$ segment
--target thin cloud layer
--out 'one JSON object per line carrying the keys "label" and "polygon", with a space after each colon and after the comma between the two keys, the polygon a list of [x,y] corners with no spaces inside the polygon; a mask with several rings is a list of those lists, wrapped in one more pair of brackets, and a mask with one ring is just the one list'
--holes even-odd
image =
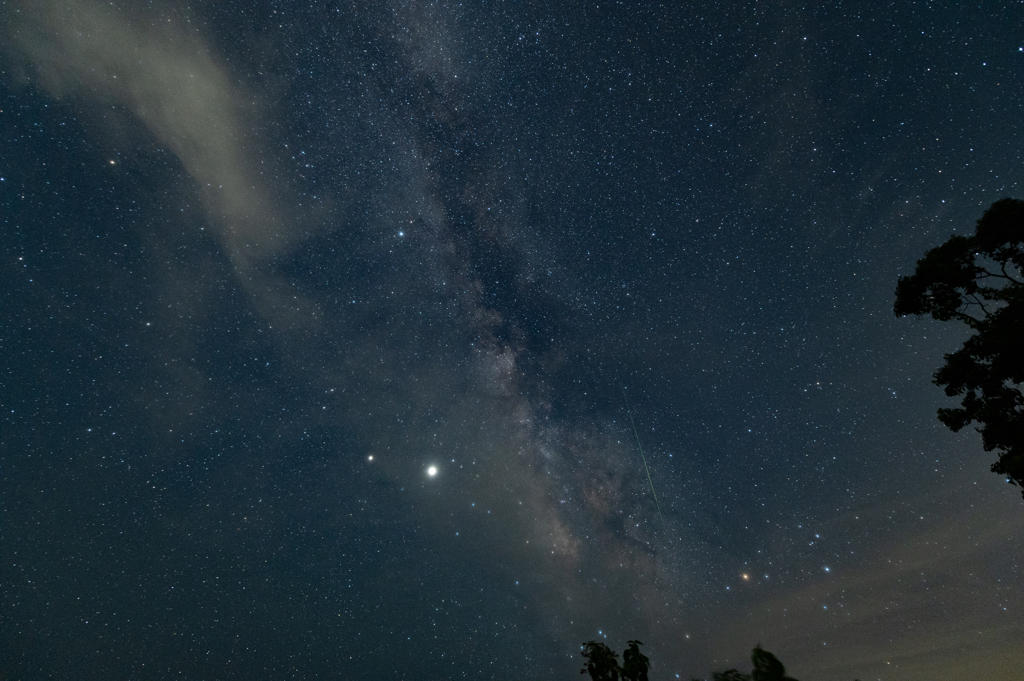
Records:
{"label": "thin cloud layer", "polygon": [[251,169],[259,163],[246,116],[251,114],[255,101],[231,82],[230,76],[198,32],[173,14],[129,13],[108,3],[53,0],[21,3],[7,15],[11,19],[6,31],[11,45],[29,61],[40,85],[56,98],[77,100],[87,106],[119,106],[128,109],[158,140],[176,155],[189,174],[199,183],[222,242],[235,264],[244,270],[255,260],[277,251],[284,242],[283,225],[271,198],[268,185]]}

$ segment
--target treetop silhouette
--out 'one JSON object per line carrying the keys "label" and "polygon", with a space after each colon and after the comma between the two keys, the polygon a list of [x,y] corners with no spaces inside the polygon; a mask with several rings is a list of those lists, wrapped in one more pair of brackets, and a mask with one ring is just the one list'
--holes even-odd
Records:
{"label": "treetop silhouette", "polygon": [[623,655],[623,664],[619,665],[617,659],[619,655],[603,643],[592,640],[583,644],[583,649],[581,653],[587,661],[580,671],[581,675],[588,672],[592,681],[648,681],[649,659],[639,651],[639,646],[644,644],[640,641],[634,640],[629,641]]}
{"label": "treetop silhouette", "polygon": [[996,202],[978,219],[974,236],[953,235],[942,245],[928,251],[917,264],[914,275],[899,278],[894,311],[897,316],[927,314],[940,321],[961,321],[973,331],[958,351],[945,355],[945,364],[935,373],[933,383],[944,387],[947,395],[962,398],[960,408],[939,408],[938,419],[955,432],[972,423],[978,423],[984,449],[998,452],[998,458],[990,470],[1006,477],[1009,482],[1024,487],[1024,395],[1020,387],[1024,379],[1024,201],[1006,198]]}
{"label": "treetop silhouette", "polygon": [[[586,660],[584,667],[580,670],[580,674],[589,674],[592,681],[648,681],[649,659],[639,651],[641,641],[631,640],[623,654],[623,665],[618,664],[618,654],[602,642],[592,640],[583,643],[581,654]],[[752,674],[746,674],[734,669],[712,673],[712,681],[797,681],[785,675],[785,667],[772,653],[764,649],[758,644],[752,651],[751,659],[753,666]]]}

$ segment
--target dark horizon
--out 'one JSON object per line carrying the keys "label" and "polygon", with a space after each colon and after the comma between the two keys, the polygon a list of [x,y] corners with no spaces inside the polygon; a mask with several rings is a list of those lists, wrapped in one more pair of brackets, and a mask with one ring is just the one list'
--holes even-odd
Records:
{"label": "dark horizon", "polygon": [[988,471],[994,459],[970,428],[954,435],[935,418],[951,401],[930,380],[964,330],[892,313],[896,283],[928,249],[972,229],[987,207],[1002,197],[1024,198],[1020,123],[1024,109],[1023,8],[823,6],[618,3],[173,3],[0,1],[0,224],[3,230],[0,354],[0,678],[579,678],[581,642],[644,640],[654,679],[702,677],[728,666],[748,670],[751,647],[762,643],[800,680],[1010,678],[1019,665],[1024,508],[1019,490]]}

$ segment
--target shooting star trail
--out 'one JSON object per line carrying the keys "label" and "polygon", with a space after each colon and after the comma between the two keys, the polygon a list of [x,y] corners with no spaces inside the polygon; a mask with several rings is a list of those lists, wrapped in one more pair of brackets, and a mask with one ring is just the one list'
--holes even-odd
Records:
{"label": "shooting star trail", "polygon": [[654,487],[646,459],[634,420],[631,413],[631,410],[626,392],[625,385],[623,388],[623,394],[631,424],[634,432],[645,468],[653,496],[659,511],[659,515],[663,515]]}

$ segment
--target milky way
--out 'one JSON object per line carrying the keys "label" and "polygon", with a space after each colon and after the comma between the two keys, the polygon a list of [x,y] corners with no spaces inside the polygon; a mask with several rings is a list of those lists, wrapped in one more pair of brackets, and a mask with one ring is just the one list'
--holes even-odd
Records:
{"label": "milky way", "polygon": [[[207,677],[476,678],[576,677],[581,641],[643,639],[657,678],[689,677],[744,663],[750,647],[762,641],[800,678],[958,678],[999,674],[1013,663],[1004,643],[1021,634],[1018,547],[1024,526],[1018,495],[990,475],[977,437],[945,432],[933,416],[943,397],[928,381],[958,332],[890,313],[896,277],[954,230],[966,230],[992,200],[1020,193],[1019,121],[1024,99],[1004,87],[1024,63],[1001,18],[918,9],[876,18],[845,9],[590,6],[548,8],[437,3],[171,4],[48,1],[1,5],[5,149],[0,155],[4,239],[5,496],[4,638],[17,643],[0,661],[13,675],[166,676],[165,669]],[[978,91],[991,95],[973,109],[955,102]]]}

